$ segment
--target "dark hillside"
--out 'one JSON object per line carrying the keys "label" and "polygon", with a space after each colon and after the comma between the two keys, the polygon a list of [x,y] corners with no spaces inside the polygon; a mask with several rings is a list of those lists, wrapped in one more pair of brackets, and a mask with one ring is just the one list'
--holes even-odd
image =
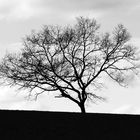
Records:
{"label": "dark hillside", "polygon": [[138,140],[140,137],[140,116],[138,115],[126,115],[104,114],[100,114],[88,113],[84,115],[85,114],[76,113],[56,112],[52,112],[30,111],[11,111],[1,110],[0,113],[0,130],[1,140],[8,139],[8,140],[23,139],[25,140],[30,139],[45,140],[50,139],[48,140],[57,139],[86,139],[97,140],[101,139],[106,140],[114,140],[129,139],[133,140],[137,138]]}

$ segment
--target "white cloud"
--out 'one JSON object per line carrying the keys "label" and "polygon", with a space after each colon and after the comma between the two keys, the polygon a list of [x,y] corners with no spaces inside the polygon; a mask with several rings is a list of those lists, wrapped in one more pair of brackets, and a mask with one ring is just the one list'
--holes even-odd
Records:
{"label": "white cloud", "polygon": [[7,0],[0,0],[0,19],[12,20],[19,19],[27,19],[31,17],[40,15],[42,11],[40,7],[38,7],[39,0],[9,0],[11,1]]}
{"label": "white cloud", "polygon": [[128,105],[124,105],[118,108],[113,110],[111,113],[122,114],[140,114],[140,107],[136,107],[132,105],[126,104]]}
{"label": "white cloud", "polygon": [[[15,89],[11,88],[2,88],[1,86],[0,91],[0,109],[9,109],[14,110],[12,109],[17,110],[47,110],[49,109],[48,104],[44,101],[44,95],[42,99],[41,97],[36,101],[26,100],[25,98],[27,95],[28,94],[24,91],[19,92],[15,92]],[[47,101],[47,98],[46,99]]]}
{"label": "white cloud", "polygon": [[[14,53],[19,52],[22,47],[23,47],[22,42],[17,42],[9,44],[3,45],[5,44],[0,44],[0,51],[1,49],[0,54],[0,59],[4,57],[6,53]],[[3,48],[3,46],[4,46],[4,47]]]}
{"label": "white cloud", "polygon": [[38,97],[38,100],[25,100],[27,99],[23,98],[27,96],[27,93],[23,91],[22,91],[19,93],[14,91],[13,88],[0,88],[0,109],[17,110],[33,110],[50,111],[72,111],[76,112],[79,111],[79,107],[75,104],[70,101],[63,98],[63,99],[54,98],[54,96],[52,95],[43,94]]}
{"label": "white cloud", "polygon": [[134,107],[130,105],[126,105],[122,106],[112,111],[112,113],[123,114],[128,114],[133,112],[134,111]]}
{"label": "white cloud", "polygon": [[130,39],[130,43],[131,43],[139,48],[140,48],[140,38],[136,37],[132,37],[131,41]]}

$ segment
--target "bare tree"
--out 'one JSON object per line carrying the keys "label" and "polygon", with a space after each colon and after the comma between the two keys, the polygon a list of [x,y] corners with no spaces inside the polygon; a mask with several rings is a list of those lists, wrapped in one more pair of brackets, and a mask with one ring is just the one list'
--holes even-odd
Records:
{"label": "bare tree", "polygon": [[79,17],[75,25],[70,27],[46,26],[39,32],[34,32],[30,35],[25,37],[23,41],[24,48],[17,54],[9,54],[4,57],[0,65],[0,78],[5,81],[9,85],[14,86],[18,85],[21,89],[30,89],[29,95],[31,95],[35,89],[40,89],[38,93],[36,93],[36,97],[44,92],[51,91],[56,91],[57,97],[62,97],[67,98],[76,103],[80,108],[82,113],[85,113],[85,102],[89,99],[93,100],[96,99],[103,99],[102,97],[97,95],[92,91],[90,87],[99,88],[99,81],[102,77],[103,74],[107,74],[108,76],[119,84],[123,86],[125,85],[125,78],[132,72],[137,73],[137,69],[138,67],[137,63],[138,59],[137,48],[133,47],[134,46],[127,44],[130,38],[130,34],[128,33],[126,28],[122,25],[118,25],[111,34],[107,33],[101,36],[98,32],[99,26],[95,19],[91,19],[87,18]]}

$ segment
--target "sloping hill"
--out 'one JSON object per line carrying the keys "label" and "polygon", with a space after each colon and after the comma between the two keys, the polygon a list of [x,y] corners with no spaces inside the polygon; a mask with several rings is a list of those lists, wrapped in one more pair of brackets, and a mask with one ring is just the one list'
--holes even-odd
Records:
{"label": "sloping hill", "polygon": [[130,115],[126,115],[104,114],[98,114],[90,113],[84,114],[76,113],[56,112],[52,112],[30,111],[15,111],[1,110],[0,113],[0,135],[2,140],[6,139],[11,140],[15,140],[16,139],[20,140],[21,138],[25,140],[30,139],[44,140],[51,139],[66,139],[64,140],[71,139],[84,139],[97,140],[101,139],[106,140],[112,140],[129,139],[133,140],[139,137],[140,139],[140,116]]}

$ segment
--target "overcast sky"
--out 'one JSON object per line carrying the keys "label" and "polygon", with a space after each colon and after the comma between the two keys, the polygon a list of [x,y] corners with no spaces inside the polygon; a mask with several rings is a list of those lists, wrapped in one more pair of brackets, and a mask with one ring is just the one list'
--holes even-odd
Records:
{"label": "overcast sky", "polygon": [[[93,18],[95,18],[99,24],[101,24],[101,32],[111,31],[117,24],[122,23],[128,30],[132,36],[132,41],[134,45],[140,47],[140,9],[140,0],[0,0],[0,58],[2,58],[7,51],[12,52],[18,51],[21,47],[21,41],[24,36],[30,34],[31,30],[40,30],[43,25],[50,24],[66,25],[75,23],[75,17],[82,16]],[[105,89],[101,92],[108,98],[107,102],[95,104],[91,104],[86,108],[90,112],[104,112],[123,113],[127,113],[134,114],[132,113],[140,114],[140,81],[139,79],[132,82],[129,88],[125,89],[121,88],[113,83],[108,84],[108,89]],[[66,100],[58,99],[53,99],[53,96],[42,95],[36,102],[32,101],[28,101],[24,99],[22,92],[19,94],[12,89],[8,88],[0,88],[0,109],[33,109],[40,110],[75,111],[79,111],[78,107],[72,103]]]}

